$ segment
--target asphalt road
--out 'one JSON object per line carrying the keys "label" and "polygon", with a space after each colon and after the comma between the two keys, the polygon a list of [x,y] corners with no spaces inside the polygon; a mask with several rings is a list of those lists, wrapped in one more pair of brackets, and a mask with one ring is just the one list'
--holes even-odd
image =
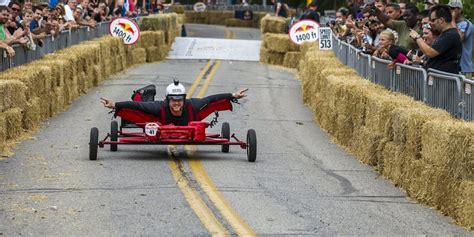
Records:
{"label": "asphalt road", "polygon": [[[255,233],[259,235],[430,235],[473,235],[435,211],[412,201],[390,182],[331,142],[328,136],[313,121],[311,111],[302,104],[300,84],[292,71],[253,62],[214,61],[208,88],[202,80],[193,95],[232,92],[240,88],[249,88],[248,96],[235,105],[233,112],[220,112],[219,126],[209,129],[219,134],[222,121],[230,122],[232,132],[244,140],[248,128],[256,129],[258,141],[258,154],[256,163],[246,162],[246,151],[232,146],[229,153],[220,153],[220,147],[209,146],[193,148],[180,146],[175,157],[169,156],[166,146],[119,146],[118,153],[99,148],[98,161],[88,161],[88,147],[90,127],[98,127],[101,139],[110,128],[111,115],[99,102],[99,97],[104,96],[118,101],[129,99],[132,90],[148,84],[155,84],[158,89],[156,99],[164,98],[164,87],[177,77],[189,89],[209,60],[168,60],[157,63],[140,65],[114,76],[73,103],[68,110],[45,122],[43,128],[32,138],[17,145],[13,156],[0,161],[0,235],[10,236],[25,235],[43,235],[138,236],[204,236],[221,233],[212,229],[213,223],[204,224],[211,219],[203,214],[207,208],[227,234]],[[259,30],[188,24],[188,36],[215,38],[260,39]],[[200,200],[204,207],[197,204],[195,198]]]}

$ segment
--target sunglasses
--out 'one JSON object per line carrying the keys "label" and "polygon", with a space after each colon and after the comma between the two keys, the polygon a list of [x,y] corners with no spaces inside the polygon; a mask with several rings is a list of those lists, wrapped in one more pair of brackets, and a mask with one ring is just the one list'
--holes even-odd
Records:
{"label": "sunglasses", "polygon": [[21,11],[20,10],[19,8],[11,8],[11,10],[19,12],[17,11]]}

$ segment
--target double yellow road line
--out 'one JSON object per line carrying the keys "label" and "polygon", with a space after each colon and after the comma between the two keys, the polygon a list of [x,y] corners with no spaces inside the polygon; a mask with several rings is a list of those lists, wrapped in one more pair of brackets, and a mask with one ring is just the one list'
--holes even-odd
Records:
{"label": "double yellow road line", "polygon": [[[256,236],[256,234],[252,229],[238,214],[219,191],[206,171],[200,160],[189,160],[189,166],[193,175],[200,187],[208,197],[214,206],[220,213],[220,214],[239,236]],[[219,236],[230,236],[228,231],[202,199],[197,191],[191,187],[187,178],[183,175],[183,171],[178,160],[168,162],[174,178],[185,197],[188,203],[205,227],[212,235]],[[192,96],[204,77],[206,78],[197,95],[198,98],[202,98],[205,94],[217,70],[221,64],[221,61],[210,60],[201,71],[194,81],[187,94],[188,99]],[[195,148],[184,148],[194,150]]]}

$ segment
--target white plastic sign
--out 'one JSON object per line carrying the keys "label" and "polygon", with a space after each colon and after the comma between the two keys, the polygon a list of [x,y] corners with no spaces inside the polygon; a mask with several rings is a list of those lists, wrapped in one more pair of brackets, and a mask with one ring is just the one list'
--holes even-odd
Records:
{"label": "white plastic sign", "polygon": [[127,18],[117,18],[111,22],[109,30],[111,35],[114,36],[118,37],[123,38],[123,40],[124,44],[128,45],[136,43],[140,37],[140,31],[138,25],[134,22]]}
{"label": "white plastic sign", "polygon": [[[319,28],[319,49],[322,50],[332,50],[333,45],[332,42],[332,32],[330,28],[328,27],[323,27]],[[358,56],[359,58],[359,55]]]}
{"label": "white plastic sign", "polygon": [[194,4],[193,7],[194,11],[197,12],[204,12],[206,9],[206,5],[202,2],[198,2]]}
{"label": "white plastic sign", "polygon": [[158,131],[159,125],[156,123],[147,123],[145,126],[145,134],[148,136],[156,136]]}
{"label": "white plastic sign", "polygon": [[292,42],[299,45],[303,43],[304,42],[313,42],[319,39],[319,25],[317,22],[310,20],[301,20],[292,25],[289,31],[289,35]]}

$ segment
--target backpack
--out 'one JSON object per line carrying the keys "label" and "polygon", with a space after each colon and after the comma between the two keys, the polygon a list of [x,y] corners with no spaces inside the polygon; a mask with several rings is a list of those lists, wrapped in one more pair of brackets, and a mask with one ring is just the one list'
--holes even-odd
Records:
{"label": "backpack", "polygon": [[156,94],[156,90],[155,85],[149,85],[144,87],[133,91],[133,93],[131,97],[132,101],[154,101],[155,96]]}

